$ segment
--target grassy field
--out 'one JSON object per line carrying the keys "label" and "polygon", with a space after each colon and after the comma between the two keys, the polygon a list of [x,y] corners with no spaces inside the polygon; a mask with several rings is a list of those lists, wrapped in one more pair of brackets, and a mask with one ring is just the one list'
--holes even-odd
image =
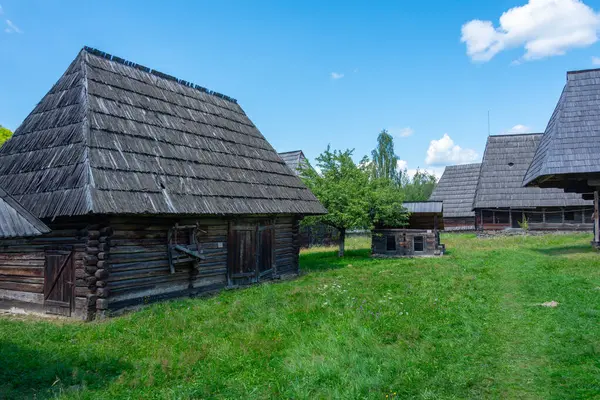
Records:
{"label": "grassy field", "polygon": [[[337,260],[333,249],[316,249],[302,253],[301,264],[304,275],[296,280],[224,292],[209,299],[190,299],[154,305],[141,311],[106,321],[85,324],[10,317],[0,318],[0,398],[104,398],[151,399],[226,398],[239,399],[285,398],[304,399],[325,398],[362,399],[410,398],[421,399],[488,398],[576,399],[600,397],[600,255],[589,247],[590,234],[478,239],[471,235],[444,236],[449,253],[441,259],[370,259],[367,241],[352,238],[346,258]],[[551,301],[559,302],[555,308],[539,305]]]}

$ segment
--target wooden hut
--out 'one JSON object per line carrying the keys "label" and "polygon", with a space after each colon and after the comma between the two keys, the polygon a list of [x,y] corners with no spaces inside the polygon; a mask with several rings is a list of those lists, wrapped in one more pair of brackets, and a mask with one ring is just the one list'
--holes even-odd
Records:
{"label": "wooden hut", "polygon": [[600,227],[598,207],[598,193],[600,189],[600,117],[598,111],[600,107],[600,69],[573,71],[567,73],[567,81],[548,124],[544,134],[524,177],[523,184],[528,187],[558,188],[567,192],[580,194],[586,199],[593,200],[596,219],[592,222],[595,226],[594,244],[600,247]]}
{"label": "wooden hut", "polygon": [[489,230],[509,228],[518,228],[526,218],[530,230],[591,230],[592,206],[591,202],[583,200],[580,195],[565,192],[558,189],[544,189],[522,186],[523,179],[542,138],[542,134],[519,134],[515,135],[497,135],[488,137],[483,159],[473,207],[477,218],[477,225],[480,229]]}
{"label": "wooden hut", "polygon": [[451,166],[446,167],[443,174],[430,197],[430,201],[443,201],[443,220],[444,230],[449,231],[468,231],[476,229],[476,224],[475,213],[472,209],[480,173],[481,163],[476,164],[470,164]]}
{"label": "wooden hut", "polygon": [[[31,238],[21,233],[0,239],[0,308],[19,302],[20,307],[85,319],[161,299],[193,295],[227,287],[284,277],[298,272],[299,222],[304,215],[325,213],[324,208],[281,159],[234,99],[123,59],[87,47],[82,50],[63,75],[0,150],[0,186],[32,214],[53,230]],[[62,297],[59,302],[51,301],[57,289]],[[16,275],[14,265],[24,266]]]}
{"label": "wooden hut", "polygon": [[443,254],[445,250],[445,246],[440,243],[439,229],[444,227],[439,225],[442,220],[443,210],[443,203],[440,201],[427,201],[425,202],[408,202],[404,203],[404,207],[409,211],[409,221],[407,227],[397,228],[390,227],[375,229],[372,232],[372,252],[373,256],[393,257],[414,256],[438,256]]}

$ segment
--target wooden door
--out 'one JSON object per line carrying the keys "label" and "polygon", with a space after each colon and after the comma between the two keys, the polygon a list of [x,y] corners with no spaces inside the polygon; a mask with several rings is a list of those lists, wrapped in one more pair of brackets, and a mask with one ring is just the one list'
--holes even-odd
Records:
{"label": "wooden door", "polygon": [[272,223],[257,224],[239,225],[231,224],[229,229],[228,246],[228,279],[229,285],[251,283],[266,279],[273,278],[275,261],[274,246],[275,239],[274,235],[275,229]]}
{"label": "wooden door", "polygon": [[258,227],[257,259],[258,275],[258,279],[272,277],[274,269],[274,230],[275,232],[274,225],[267,225]]}
{"label": "wooden door", "polygon": [[46,313],[70,316],[73,308],[74,298],[74,271],[71,250],[47,250],[45,254],[44,294],[44,308]]}
{"label": "wooden door", "polygon": [[238,283],[249,283],[256,280],[256,236],[257,230],[255,225],[231,225],[229,230],[228,247],[228,272],[229,284]]}

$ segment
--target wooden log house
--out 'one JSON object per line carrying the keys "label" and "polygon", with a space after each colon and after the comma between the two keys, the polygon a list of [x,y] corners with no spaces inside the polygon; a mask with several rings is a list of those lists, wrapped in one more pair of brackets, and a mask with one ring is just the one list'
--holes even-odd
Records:
{"label": "wooden log house", "polygon": [[509,228],[519,228],[526,219],[530,230],[568,230],[591,231],[592,204],[574,193],[566,193],[560,189],[523,187],[522,181],[542,138],[542,134],[528,134],[494,135],[488,137],[482,163],[473,207],[476,215],[478,228],[484,230],[493,230]]}
{"label": "wooden log house", "polygon": [[556,188],[571,194],[577,194],[587,200],[593,201],[594,218],[589,220],[595,233],[592,244],[596,247],[600,247],[600,216],[599,210],[600,174],[600,119],[598,111],[600,107],[600,69],[592,69],[567,72],[567,80],[562,92],[539,145],[529,165],[522,183],[525,187]]}
{"label": "wooden log house", "polygon": [[383,227],[372,230],[372,255],[376,257],[404,257],[427,256],[439,256],[444,254],[445,246],[440,243],[439,231],[443,228],[443,202],[439,201],[427,201],[423,202],[405,202],[404,206],[409,213],[409,219],[406,227]]}
{"label": "wooden log house", "polygon": [[446,167],[429,200],[434,201],[443,201],[443,218],[444,230],[449,231],[471,231],[476,229],[476,222],[475,213],[473,210],[473,203],[479,178],[481,163],[450,166]]}
{"label": "wooden log house", "polygon": [[[234,99],[123,59],[87,47],[82,50],[63,75],[0,150],[0,187],[6,191],[0,210],[0,307],[63,315],[88,320],[127,308],[158,300],[198,294],[293,275],[298,272],[299,223],[303,216],[326,213],[325,209],[281,159]],[[14,219],[15,211],[34,227],[34,231],[7,230],[5,220]]]}

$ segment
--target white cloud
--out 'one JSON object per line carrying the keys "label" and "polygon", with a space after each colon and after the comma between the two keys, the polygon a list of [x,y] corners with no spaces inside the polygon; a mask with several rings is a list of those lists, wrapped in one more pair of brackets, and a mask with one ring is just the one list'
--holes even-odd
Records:
{"label": "white cloud", "polygon": [[531,128],[525,125],[519,124],[518,124],[507,130],[502,132],[502,134],[517,134],[530,133],[532,132]]}
{"label": "white cloud", "polygon": [[397,163],[397,169],[401,170],[402,171],[408,167],[408,162],[405,160],[398,160]]}
{"label": "white cloud", "polygon": [[473,149],[464,149],[454,143],[450,136],[446,132],[440,140],[432,140],[427,151],[427,155],[425,161],[427,165],[437,165],[460,164],[468,163],[476,161],[478,159],[478,155]]}
{"label": "white cloud", "polygon": [[12,21],[7,19],[6,21],[7,27],[6,29],[5,27],[5,32],[10,34],[12,33],[16,33],[18,34],[23,33],[21,29],[16,26]]}
{"label": "white cloud", "polygon": [[600,65],[600,57],[593,56],[592,59],[592,64],[595,65]]}
{"label": "white cloud", "polygon": [[3,15],[4,11],[3,13],[3,9],[1,5],[0,6],[0,15]]}
{"label": "white cloud", "polygon": [[394,136],[396,137],[403,138],[408,137],[414,134],[414,130],[413,129],[409,127],[404,127],[406,128],[398,128],[400,129],[394,128],[390,128],[389,132]]}
{"label": "white cloud", "polygon": [[332,72],[330,75],[333,80],[337,80],[343,78],[344,76],[344,74],[342,73]]}
{"label": "white cloud", "polygon": [[600,26],[600,15],[580,0],[529,0],[527,4],[509,9],[501,15],[499,27],[495,27],[491,21],[473,20],[463,24],[461,31],[461,42],[466,43],[468,56],[474,61],[487,62],[503,50],[524,46],[525,52],[521,59],[526,61],[565,54],[568,49],[590,46],[598,41],[597,33]]}

